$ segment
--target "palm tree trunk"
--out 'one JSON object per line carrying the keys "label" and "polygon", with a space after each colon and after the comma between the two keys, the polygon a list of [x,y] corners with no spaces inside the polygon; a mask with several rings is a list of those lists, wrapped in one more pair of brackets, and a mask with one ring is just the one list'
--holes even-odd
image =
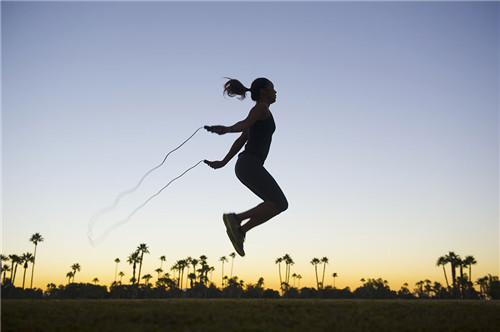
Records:
{"label": "palm tree trunk", "polygon": [[32,271],[31,276],[30,289],[34,288],[33,287],[33,279],[35,263],[36,258],[36,254],[37,244],[35,243],[34,253],[32,265]]}
{"label": "palm tree trunk", "polygon": [[449,289],[449,284],[448,282],[447,275],[446,273],[444,264],[441,266],[443,266],[443,270],[445,278],[446,284],[447,282],[447,286]]}
{"label": "palm tree trunk", "polygon": [[139,263],[139,269],[138,273],[137,284],[141,283],[140,282],[140,276],[142,267],[143,257],[144,252],[142,252],[141,257]]}
{"label": "palm tree trunk", "polygon": [[16,263],[14,271],[14,274],[12,280],[12,285],[14,285],[14,283],[17,271],[17,268],[19,264],[17,263]]}
{"label": "palm tree trunk", "polygon": [[26,266],[24,268],[23,281],[22,286],[23,290],[25,286],[25,278],[27,266],[27,263]]}
{"label": "palm tree trunk", "polygon": [[326,267],[326,263],[324,263],[323,271],[322,282],[322,288],[324,288],[324,279]]}
{"label": "palm tree trunk", "polygon": [[315,266],[315,272],[317,284],[317,288],[319,291],[319,283],[317,269],[317,264],[313,265]]}
{"label": "palm tree trunk", "polygon": [[136,267],[136,262],[134,262],[133,265],[133,276],[132,281],[134,286],[136,279],[135,280]]}
{"label": "palm tree trunk", "polygon": [[279,268],[279,272],[280,286],[281,291],[282,289],[282,282],[281,267],[281,263],[278,263]]}

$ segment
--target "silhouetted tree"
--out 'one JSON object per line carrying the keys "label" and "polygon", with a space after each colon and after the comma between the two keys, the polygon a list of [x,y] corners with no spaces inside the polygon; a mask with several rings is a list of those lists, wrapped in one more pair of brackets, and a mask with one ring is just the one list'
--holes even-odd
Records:
{"label": "silhouetted tree", "polygon": [[317,258],[313,258],[310,263],[314,266],[315,270],[315,273],[317,285],[317,289],[319,290],[320,288],[318,276],[317,270],[317,266],[320,262],[321,261]]}
{"label": "silhouetted tree", "polygon": [[461,258],[455,253],[451,251],[445,256],[446,260],[451,264],[452,279],[453,291],[454,298],[455,297],[457,296],[457,292],[458,290],[457,285],[456,268],[460,266],[461,264]]}
{"label": "silhouetted tree", "polygon": [[297,275],[298,283],[297,288],[301,289],[300,288],[300,281],[302,278],[303,277],[299,274]]}
{"label": "silhouetted tree", "polygon": [[71,268],[73,271],[73,283],[75,278],[76,272],[80,272],[81,271],[81,267],[79,263],[74,263],[71,267]]}
{"label": "silhouetted tree", "polygon": [[141,277],[141,272],[143,261],[144,255],[145,253],[149,253],[149,249],[147,245],[144,243],[143,243],[138,246],[137,251],[138,252],[140,256],[139,261],[138,282],[138,285]]}
{"label": "silhouetted tree", "polygon": [[92,280],[94,283],[94,285],[98,285],[97,284],[99,281],[100,280],[96,277]]}
{"label": "silhouetted tree", "polygon": [[25,286],[25,281],[26,271],[28,267],[28,264],[33,262],[34,258],[32,254],[30,253],[24,253],[21,257],[22,262],[24,270],[23,276],[23,280],[22,287],[24,290]]}
{"label": "silhouetted tree", "polygon": [[330,263],[329,262],[329,259],[327,257],[323,257],[321,260],[321,261],[323,264],[323,269],[322,281],[321,283],[323,289],[324,286],[324,275],[325,277],[326,264]]}
{"label": "silhouetted tree", "polygon": [[389,286],[387,281],[380,278],[378,279],[369,279],[364,283],[364,285],[358,288],[354,291],[353,295],[358,298],[371,299],[388,299],[396,297],[396,292],[390,290]]}
{"label": "silhouetted tree", "polygon": [[449,286],[449,285],[446,273],[445,266],[449,262],[447,258],[447,256],[442,256],[440,257],[439,257],[436,263],[436,266],[441,266],[443,267],[443,271],[445,279],[448,288]]}
{"label": "silhouetted tree", "polygon": [[139,253],[138,251],[134,251],[134,252],[130,254],[127,260],[128,263],[133,266],[133,274],[131,280],[132,284],[135,284],[136,278],[135,280],[136,267],[137,263],[138,263],[140,258]]}
{"label": "silhouetted tree", "polygon": [[473,256],[469,255],[465,257],[463,263],[464,261],[464,267],[468,267],[469,269],[469,282],[472,282],[472,277],[471,268],[473,264],[474,266],[477,262]]}
{"label": "silhouetted tree", "polygon": [[335,289],[336,288],[335,285],[335,278],[339,276],[337,274],[335,271],[332,275],[333,279],[333,288]]}
{"label": "silhouetted tree", "polygon": [[228,260],[225,256],[223,256],[219,258],[219,261],[222,262],[222,277],[221,275],[222,281],[221,288],[225,287],[224,286],[224,263],[229,261]]}
{"label": "silhouetted tree", "polygon": [[154,278],[150,275],[152,274],[146,274],[141,278],[145,280],[145,285],[148,285],[151,278]]}
{"label": "silhouetted tree", "polygon": [[68,284],[71,283],[71,279],[72,279],[74,275],[73,271],[71,271],[67,273],[66,276],[68,279]]}
{"label": "silhouetted tree", "polygon": [[39,242],[43,242],[44,240],[41,234],[39,233],[34,233],[29,240],[30,242],[34,243],[34,251],[32,265],[32,271],[31,276],[30,289],[34,288],[33,287],[33,281],[34,271],[36,256],[37,245]]}
{"label": "silhouetted tree", "polygon": [[278,264],[279,272],[280,288],[283,293],[283,284],[281,270],[281,264],[283,260],[283,259],[284,258],[280,257],[276,259],[275,264]]}
{"label": "silhouetted tree", "polygon": [[121,277],[120,278],[119,282],[121,285],[122,281],[122,277],[125,275],[123,271],[121,271],[117,274]]}
{"label": "silhouetted tree", "polygon": [[230,278],[234,277],[233,276],[233,270],[234,258],[236,257],[236,253],[234,252],[233,252],[230,254],[229,255],[231,258],[231,269]]}
{"label": "silhouetted tree", "polygon": [[161,262],[160,269],[162,269],[163,262],[167,261],[166,260],[166,256],[164,255],[163,255],[159,258]]}
{"label": "silhouetted tree", "polygon": [[115,281],[116,283],[117,276],[117,272],[118,264],[121,262],[119,258],[117,258],[113,261],[116,263],[115,270]]}
{"label": "silhouetted tree", "polygon": [[285,289],[288,289],[290,284],[289,281],[290,277],[291,267],[295,263],[289,254],[285,254],[282,258],[285,263],[285,282],[284,280]]}
{"label": "silhouetted tree", "polygon": [[22,262],[21,257],[15,254],[10,254],[9,257],[12,263],[11,270],[11,277],[10,277],[12,285],[14,285],[17,269],[18,265],[23,263]]}

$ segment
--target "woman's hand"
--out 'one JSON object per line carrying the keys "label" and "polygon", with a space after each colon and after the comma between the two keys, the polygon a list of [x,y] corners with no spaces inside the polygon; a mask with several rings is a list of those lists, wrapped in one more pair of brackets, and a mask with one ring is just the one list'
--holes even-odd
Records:
{"label": "woman's hand", "polygon": [[215,125],[217,126],[205,126],[205,129],[210,132],[215,133],[220,135],[228,133],[229,129],[228,127],[219,125]]}
{"label": "woman's hand", "polygon": [[224,167],[226,164],[225,162],[221,161],[212,161],[204,160],[204,161],[206,164],[214,169],[216,169]]}

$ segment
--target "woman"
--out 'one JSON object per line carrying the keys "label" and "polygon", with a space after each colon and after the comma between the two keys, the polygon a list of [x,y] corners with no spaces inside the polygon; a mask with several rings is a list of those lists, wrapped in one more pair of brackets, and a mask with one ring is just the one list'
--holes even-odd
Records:
{"label": "woman", "polygon": [[233,213],[223,214],[223,218],[227,233],[235,249],[241,257],[245,255],[243,244],[247,231],[267,221],[288,208],[288,202],[279,185],[264,167],[264,163],[267,157],[275,127],[275,122],[268,107],[276,101],[276,94],[273,83],[265,78],[255,79],[248,90],[239,80],[230,79],[224,86],[224,93],[231,97],[238,96],[241,101],[246,97],[246,93],[250,92],[252,100],[257,102],[245,119],[229,127],[219,125],[205,127],[209,131],[221,135],[223,134],[241,132],[241,134],[235,141],[224,159],[220,161],[205,161],[210,167],[217,169],[224,166],[246,145],[244,151],[239,154],[235,169],[236,176],[242,183],[263,200],[259,205],[245,212],[237,214]]}

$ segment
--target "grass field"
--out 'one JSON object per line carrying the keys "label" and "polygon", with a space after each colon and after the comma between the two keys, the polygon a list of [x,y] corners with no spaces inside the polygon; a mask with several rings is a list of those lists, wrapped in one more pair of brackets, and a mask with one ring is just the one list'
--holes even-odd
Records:
{"label": "grass field", "polygon": [[265,299],[168,299],[166,300],[2,300],[1,315],[2,331],[188,331],[500,331],[500,301],[406,300],[307,300]]}

